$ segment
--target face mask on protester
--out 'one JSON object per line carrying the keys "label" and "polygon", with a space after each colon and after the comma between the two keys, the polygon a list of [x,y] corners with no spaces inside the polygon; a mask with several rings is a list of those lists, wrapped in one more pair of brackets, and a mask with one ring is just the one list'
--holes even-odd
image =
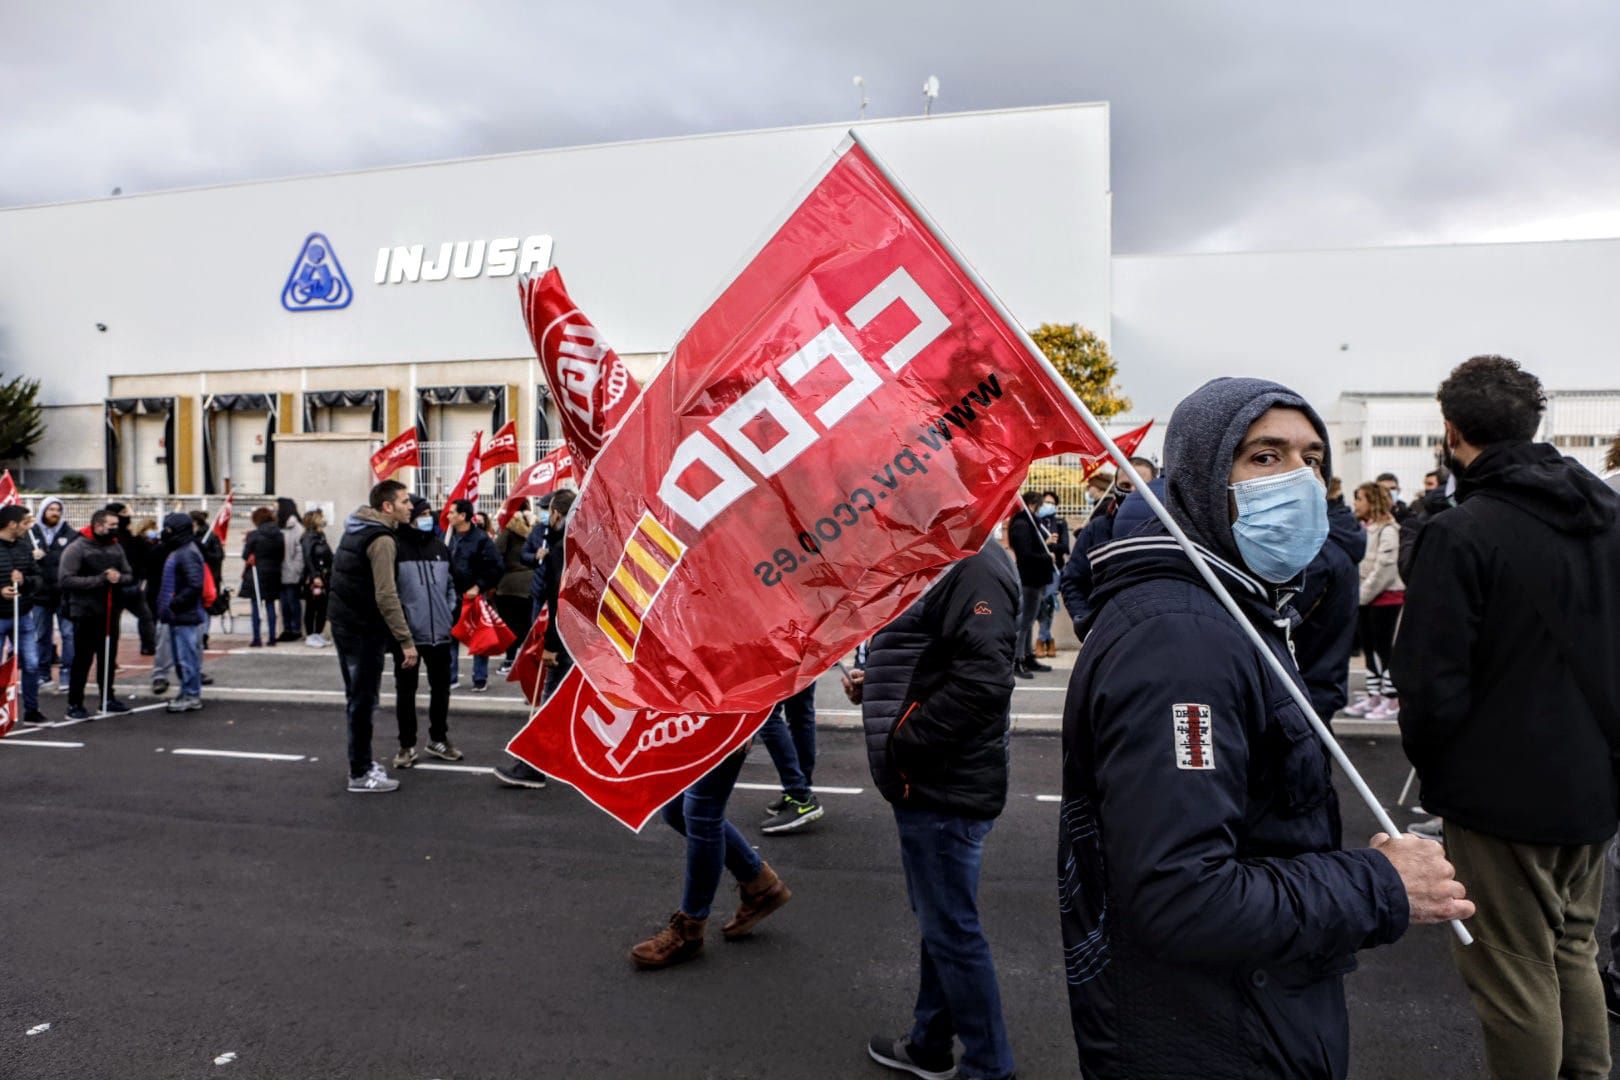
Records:
{"label": "face mask on protester", "polygon": [[1055,504],[1047,503],[1043,503],[1036,512],[1038,517],[1043,518],[1050,518],[1055,516],[1057,512],[1057,508]]}
{"label": "face mask on protester", "polygon": [[1283,474],[1256,478],[1229,485],[1236,504],[1237,517],[1231,525],[1235,543],[1248,568],[1267,581],[1277,585],[1290,580],[1306,568],[1320,550],[1329,532],[1324,485],[1309,466]]}
{"label": "face mask on protester", "polygon": [[426,532],[432,531],[434,524],[432,516],[424,516],[416,519],[414,524],[417,529]]}

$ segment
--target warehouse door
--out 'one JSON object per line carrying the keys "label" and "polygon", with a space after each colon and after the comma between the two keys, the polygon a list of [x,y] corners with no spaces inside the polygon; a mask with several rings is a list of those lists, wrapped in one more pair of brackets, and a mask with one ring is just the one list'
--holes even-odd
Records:
{"label": "warehouse door", "polygon": [[166,442],[167,416],[163,414],[134,414],[123,419],[128,437],[123,440],[123,459],[120,463],[120,485],[132,494],[168,494],[167,449]]}
{"label": "warehouse door", "polygon": [[269,411],[238,410],[216,414],[216,444],[221,475],[230,481],[234,490],[259,494],[266,493],[266,465],[268,458]]}

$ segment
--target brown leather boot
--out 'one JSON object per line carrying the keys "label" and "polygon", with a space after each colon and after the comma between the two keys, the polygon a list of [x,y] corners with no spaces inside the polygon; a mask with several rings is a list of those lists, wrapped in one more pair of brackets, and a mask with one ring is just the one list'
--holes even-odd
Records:
{"label": "brown leather boot", "polygon": [[700,954],[703,949],[706,920],[693,919],[677,910],[671,917],[668,925],[652,937],[634,946],[629,955],[637,967],[646,970],[660,969],[690,960]]}
{"label": "brown leather boot", "polygon": [[739,886],[740,904],[736,914],[722,926],[723,937],[727,940],[736,940],[748,935],[760,921],[786,904],[792,898],[792,893],[768,864],[762,863],[761,872],[754,880]]}

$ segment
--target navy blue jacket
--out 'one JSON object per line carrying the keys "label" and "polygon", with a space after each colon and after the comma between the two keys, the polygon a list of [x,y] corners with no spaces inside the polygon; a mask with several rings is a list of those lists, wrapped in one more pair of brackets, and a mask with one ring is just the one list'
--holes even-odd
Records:
{"label": "navy blue jacket", "polygon": [[1292,604],[1299,617],[1294,628],[1295,657],[1318,717],[1328,721],[1348,701],[1348,670],[1359,609],[1359,565],[1368,543],[1365,530],[1341,500],[1328,506],[1329,536],[1318,555],[1306,569]]}
{"label": "navy blue jacket", "polygon": [[201,550],[188,534],[181,543],[170,551],[163,565],[155,609],[159,622],[176,626],[198,626],[204,622],[203,595],[204,559]]}
{"label": "navy blue jacket", "polygon": [[[1326,756],[1304,715],[1168,534],[1151,527],[1091,552],[1096,579],[1086,641],[1071,679],[1064,716],[1063,792],[1058,865],[1067,981],[1082,1074],[1086,1077],[1344,1077],[1348,1069],[1348,1022],[1341,976],[1355,968],[1355,951],[1395,940],[1406,930],[1409,912],[1403,884],[1387,858],[1370,850],[1341,851],[1337,805]],[[1245,571],[1211,555],[1210,559],[1274,654],[1292,667],[1276,594]]]}
{"label": "navy blue jacket", "polygon": [[[1144,498],[1134,492],[1106,513],[1097,512],[1077,536],[1073,550],[1060,575],[1059,588],[1066,609],[1075,623],[1077,634],[1091,610],[1089,595],[1092,589],[1092,577],[1089,552],[1115,539],[1130,536],[1156,517]],[[1165,494],[1163,478],[1156,478],[1148,485],[1162,501]]]}
{"label": "navy blue jacket", "polygon": [[476,525],[464,533],[451,532],[449,541],[451,578],[458,595],[463,594],[476,585],[482,593],[493,593],[505,572],[501,558],[489,536]]}

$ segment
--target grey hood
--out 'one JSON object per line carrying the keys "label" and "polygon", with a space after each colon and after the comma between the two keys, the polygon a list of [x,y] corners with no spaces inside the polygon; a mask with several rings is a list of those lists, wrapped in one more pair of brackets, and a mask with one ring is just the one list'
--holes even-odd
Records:
{"label": "grey hood", "polygon": [[[55,541],[57,535],[66,529],[71,536],[71,531],[65,512],[65,505],[61,499],[56,497],[48,497],[40,503],[36,511],[36,525],[47,548]],[[55,527],[44,525],[44,511],[54,503],[63,513]]]}
{"label": "grey hood", "polygon": [[[1249,427],[1270,408],[1282,405],[1303,411],[1328,447],[1329,437],[1323,420],[1304,398],[1282,385],[1262,379],[1242,377],[1220,377],[1205,384],[1177,405],[1166,431],[1164,454],[1168,509],[1192,539],[1236,565],[1246,567],[1232,535],[1228,483],[1235,453]],[[1323,474],[1331,477],[1331,449],[1324,453]]]}

